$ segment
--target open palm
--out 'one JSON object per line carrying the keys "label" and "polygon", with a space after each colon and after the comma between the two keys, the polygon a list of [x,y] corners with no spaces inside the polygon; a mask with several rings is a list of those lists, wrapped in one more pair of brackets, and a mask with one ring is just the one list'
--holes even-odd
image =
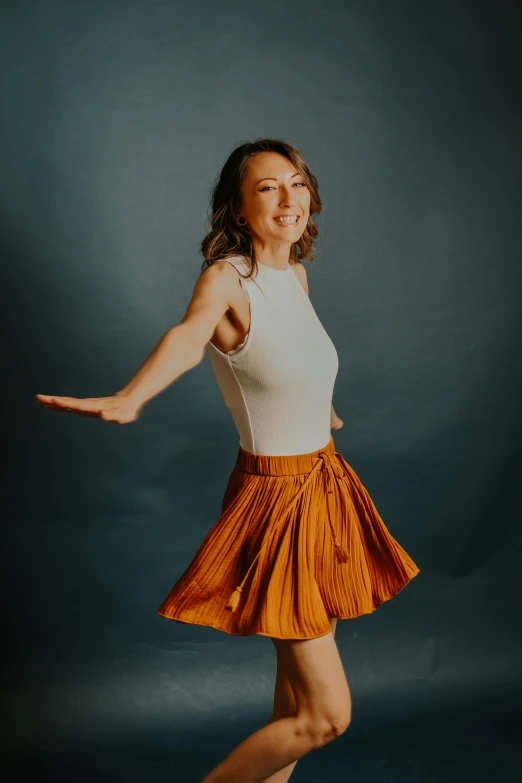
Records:
{"label": "open palm", "polygon": [[61,412],[74,413],[84,416],[95,417],[121,424],[132,422],[139,418],[140,407],[128,397],[120,393],[106,397],[80,398],[40,394],[35,395],[37,401],[47,408]]}

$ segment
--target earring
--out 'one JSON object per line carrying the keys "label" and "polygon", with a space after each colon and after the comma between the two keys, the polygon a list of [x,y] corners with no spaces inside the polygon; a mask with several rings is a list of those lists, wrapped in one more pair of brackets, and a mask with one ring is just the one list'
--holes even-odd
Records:
{"label": "earring", "polygon": [[237,218],[237,223],[242,226],[246,225],[247,222],[245,217],[243,216],[241,216]]}

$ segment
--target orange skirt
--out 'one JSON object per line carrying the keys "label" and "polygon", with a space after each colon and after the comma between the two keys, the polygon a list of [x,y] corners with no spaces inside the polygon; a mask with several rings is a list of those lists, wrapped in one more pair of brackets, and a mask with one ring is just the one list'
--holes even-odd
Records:
{"label": "orange skirt", "polygon": [[310,453],[290,456],[269,456],[250,453],[240,448],[224,494],[220,516],[204,538],[191,562],[157,610],[159,615],[178,622],[209,626],[233,635],[245,636],[254,634],[287,639],[311,639],[330,633],[329,618],[349,619],[373,612],[380,604],[396,595],[420,570],[387,529],[367,491],[352,468],[336,449],[332,435],[326,447]]}

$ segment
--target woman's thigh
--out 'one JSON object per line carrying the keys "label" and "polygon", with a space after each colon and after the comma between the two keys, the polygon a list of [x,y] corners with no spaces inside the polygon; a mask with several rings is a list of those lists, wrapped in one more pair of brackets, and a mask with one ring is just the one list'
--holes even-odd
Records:
{"label": "woman's thigh", "polygon": [[[297,709],[295,697],[290,681],[287,676],[283,662],[282,657],[277,650],[274,639],[272,639],[277,653],[277,669],[274,693],[274,703],[272,717],[274,719],[294,715]],[[332,635],[335,635],[337,618],[329,618]]]}
{"label": "woman's thigh", "polygon": [[302,714],[316,723],[335,726],[344,729],[351,721],[351,696],[347,679],[334,637],[336,621],[334,617],[331,623],[332,632],[320,638],[308,640],[271,639],[277,651],[279,683],[276,680],[275,712],[278,708],[276,702],[278,698],[283,703],[278,706],[287,712],[293,707],[291,714]]}

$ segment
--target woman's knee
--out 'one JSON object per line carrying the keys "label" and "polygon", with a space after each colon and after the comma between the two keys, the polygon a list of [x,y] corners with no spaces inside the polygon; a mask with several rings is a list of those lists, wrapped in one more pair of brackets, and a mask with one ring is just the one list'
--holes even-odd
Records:
{"label": "woman's knee", "polygon": [[332,714],[327,717],[327,730],[328,736],[337,737],[344,733],[348,728],[351,722],[352,717],[351,712],[351,702],[334,714]]}
{"label": "woman's knee", "polygon": [[[333,636],[329,634],[325,637],[296,643],[278,640],[274,640],[278,653],[279,666],[287,679],[287,684],[295,696],[295,704],[289,704],[290,699],[282,700],[287,702],[280,712],[295,715],[300,732],[307,735],[313,745],[321,745],[342,734],[351,723],[351,696],[347,680]],[[277,704],[273,705],[277,714]]]}
{"label": "woman's knee", "polygon": [[347,729],[350,724],[351,716],[347,713],[313,715],[309,713],[300,713],[298,712],[295,717],[296,719],[297,733],[307,738],[310,747],[317,748],[323,746],[343,734]]}

